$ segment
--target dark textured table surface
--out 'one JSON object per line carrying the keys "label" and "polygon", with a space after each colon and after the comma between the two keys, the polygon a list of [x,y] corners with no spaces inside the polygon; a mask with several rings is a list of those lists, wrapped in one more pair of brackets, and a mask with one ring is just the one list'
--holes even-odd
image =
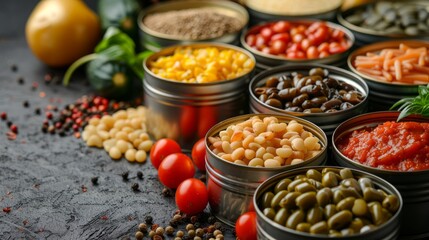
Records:
{"label": "dark textured table surface", "polygon": [[[126,160],[112,161],[103,150],[86,147],[82,140],[71,136],[63,137],[41,133],[41,126],[44,116],[44,110],[40,116],[33,113],[36,108],[43,108],[52,102],[60,108],[90,91],[83,78],[74,79],[73,83],[67,88],[55,83],[44,84],[44,76],[47,72],[59,77],[63,75],[64,69],[50,69],[37,60],[27,47],[24,34],[25,22],[37,1],[33,0],[18,1],[14,0],[3,0],[0,9],[0,112],[7,112],[9,119],[19,127],[19,133],[15,141],[8,140],[6,135],[8,129],[5,121],[0,121],[0,239],[122,239],[128,236],[133,238],[138,223],[143,222],[145,215],[151,215],[155,222],[165,227],[175,209],[174,197],[163,197],[161,194],[163,187],[157,178],[157,174],[150,163],[141,164],[130,164]],[[125,171],[130,171],[130,180],[125,183],[119,175]],[[133,192],[130,185],[135,182],[139,183],[141,192]],[[99,177],[99,186],[93,186],[90,179],[95,176]],[[143,171],[144,179],[140,180],[136,178],[136,171]],[[30,89],[34,81],[40,85],[37,90]],[[16,81],[21,76],[25,82],[22,86]],[[31,104],[26,109],[22,103],[27,100]],[[11,65],[17,65],[17,70],[12,72]],[[86,1],[93,7],[97,1]],[[8,207],[12,210],[8,213],[1,210]],[[40,97],[41,92],[45,93],[46,97]],[[82,190],[83,185],[87,188],[86,192]]]}

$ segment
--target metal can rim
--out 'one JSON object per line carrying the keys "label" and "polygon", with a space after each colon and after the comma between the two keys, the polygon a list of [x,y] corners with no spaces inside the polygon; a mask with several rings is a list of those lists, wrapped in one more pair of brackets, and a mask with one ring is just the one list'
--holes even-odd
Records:
{"label": "metal can rim", "polygon": [[[274,67],[268,70],[262,71],[252,78],[249,84],[249,89],[250,97],[269,109],[277,112],[287,114],[291,114],[298,117],[313,116],[318,116],[322,117],[339,115],[353,111],[357,108],[363,105],[368,101],[369,93],[369,88],[363,78],[356,74],[352,72],[342,69],[338,67],[321,64],[315,63],[309,63],[311,64],[302,65],[280,66]],[[272,107],[261,102],[259,100],[255,95],[252,89],[257,82],[264,78],[277,73],[293,71],[294,68],[308,68],[319,67],[324,68],[330,70],[334,70],[342,73],[345,75],[350,75],[363,86],[364,90],[365,98],[359,103],[348,109],[336,112],[330,113],[308,113],[292,112]]]}
{"label": "metal can rim", "polygon": [[[140,29],[144,32],[156,37],[168,40],[187,41],[211,41],[215,42],[224,37],[237,34],[244,29],[247,24],[249,20],[249,16],[247,11],[244,7],[237,3],[229,1],[216,1],[204,0],[200,1],[194,0],[189,0],[182,2],[166,2],[155,5],[140,11],[138,18],[138,25]],[[232,10],[242,15],[243,19],[241,19],[243,26],[238,30],[215,38],[201,39],[197,39],[181,38],[178,36],[174,36],[158,32],[153,30],[149,28],[145,25],[143,23],[144,18],[148,16],[148,14],[153,12],[157,12],[156,10],[162,9],[168,6],[181,6],[186,5],[198,6],[198,9],[200,6],[209,7],[216,7],[227,8]]]}
{"label": "metal can rim", "polygon": [[307,14],[295,14],[297,15],[290,14],[279,14],[271,13],[263,11],[256,10],[256,9],[251,7],[246,4],[245,3],[246,8],[249,8],[250,10],[260,14],[264,14],[269,16],[271,18],[280,17],[284,18],[285,17],[307,18],[311,18],[316,17],[321,15],[325,15],[336,12],[337,11],[340,9],[342,4],[340,2],[339,6],[337,6],[333,8],[332,9],[317,13]]}
{"label": "metal can rim", "polygon": [[249,29],[245,29],[242,33],[240,37],[240,42],[243,47],[248,51],[257,56],[263,58],[270,60],[276,60],[286,62],[289,64],[305,64],[313,62],[319,60],[319,61],[324,60],[324,61],[335,60],[344,54],[351,50],[355,42],[355,38],[352,32],[348,29],[338,24],[328,21],[318,19],[302,18],[303,19],[289,20],[286,21],[297,23],[308,23],[321,22],[325,22],[330,28],[337,29],[345,33],[350,42],[350,47],[343,52],[327,56],[329,57],[310,59],[295,59],[276,56],[277,55],[267,54],[256,50],[247,44],[245,40],[246,36],[250,33],[262,27],[267,24],[272,23],[278,22],[280,20],[274,21],[263,22],[257,25],[253,26]]}
{"label": "metal can rim", "polygon": [[[269,178],[261,184],[257,188],[253,196],[253,204],[258,217],[262,218],[264,222],[269,224],[274,227],[278,230],[286,232],[290,232],[292,234],[304,237],[309,237],[317,239],[333,239],[327,235],[319,234],[311,234],[294,230],[281,225],[271,220],[263,214],[259,207],[258,203],[258,199],[260,192],[273,185],[274,180],[296,175],[307,170],[312,169],[316,169],[331,168],[342,169],[347,167],[333,166],[309,166],[296,169],[289,170],[275,175]],[[356,171],[361,176],[369,176],[372,180],[376,180],[378,187],[389,188],[389,192],[392,193],[398,197],[400,201],[400,206],[395,214],[386,222],[376,228],[364,233],[354,234],[349,237],[363,237],[367,236],[380,229],[389,227],[389,224],[398,219],[402,211],[403,207],[403,200],[402,196],[396,187],[387,181],[380,177],[371,173],[365,172],[366,171],[350,168],[349,168],[355,175]]]}
{"label": "metal can rim", "polygon": [[[143,61],[143,67],[145,74],[149,74],[152,77],[159,80],[173,85],[190,86],[210,86],[231,83],[229,82],[239,81],[243,77],[253,72],[256,66],[256,59],[251,53],[246,50],[230,44],[213,42],[202,42],[200,43],[186,43],[178,44],[171,46],[163,48],[159,51],[152,54]],[[154,58],[156,58],[167,55],[166,53],[172,53],[175,49],[180,47],[193,47],[191,48],[215,47],[223,49],[231,49],[237,51],[246,55],[252,60],[254,64],[251,70],[239,76],[232,79],[226,80],[220,80],[212,82],[204,83],[188,83],[180,81],[170,80],[172,79],[163,78],[155,74],[150,70],[148,66],[148,62]]]}

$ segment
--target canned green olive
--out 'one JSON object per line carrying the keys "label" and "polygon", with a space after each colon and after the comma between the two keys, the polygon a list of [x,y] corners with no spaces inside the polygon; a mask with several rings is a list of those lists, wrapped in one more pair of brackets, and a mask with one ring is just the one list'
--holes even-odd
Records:
{"label": "canned green olive", "polygon": [[311,168],[303,170],[299,174],[281,178],[276,182],[272,183],[270,188],[266,188],[266,192],[260,195],[258,206],[263,209],[263,213],[267,218],[283,227],[307,234],[323,234],[330,237],[336,237],[351,236],[365,232],[382,225],[395,216],[401,205],[400,196],[385,188],[380,188],[378,184],[365,175],[355,175],[355,170],[347,169],[331,168],[315,169]]}

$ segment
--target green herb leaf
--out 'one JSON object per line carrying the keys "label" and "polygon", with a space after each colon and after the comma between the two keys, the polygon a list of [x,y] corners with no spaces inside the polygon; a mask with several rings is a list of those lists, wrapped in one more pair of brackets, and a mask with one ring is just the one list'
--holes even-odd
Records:
{"label": "green herb leaf", "polygon": [[412,114],[419,114],[425,117],[429,117],[429,84],[426,86],[419,86],[418,89],[418,93],[419,95],[413,98],[406,98],[402,99],[397,102],[390,108],[391,110],[400,107],[397,109],[401,112],[396,120],[399,121],[404,118]]}

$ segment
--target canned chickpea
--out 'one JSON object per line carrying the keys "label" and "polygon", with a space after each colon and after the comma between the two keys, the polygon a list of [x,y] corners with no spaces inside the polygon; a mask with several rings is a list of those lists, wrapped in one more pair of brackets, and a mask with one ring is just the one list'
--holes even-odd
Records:
{"label": "canned chickpea", "polygon": [[232,226],[240,215],[252,208],[252,198],[255,190],[266,179],[274,175],[288,170],[302,167],[323,165],[327,158],[327,139],[324,131],[311,122],[296,117],[264,114],[249,114],[231,118],[217,124],[210,129],[206,136],[207,164],[207,181],[210,211],[221,221]]}

